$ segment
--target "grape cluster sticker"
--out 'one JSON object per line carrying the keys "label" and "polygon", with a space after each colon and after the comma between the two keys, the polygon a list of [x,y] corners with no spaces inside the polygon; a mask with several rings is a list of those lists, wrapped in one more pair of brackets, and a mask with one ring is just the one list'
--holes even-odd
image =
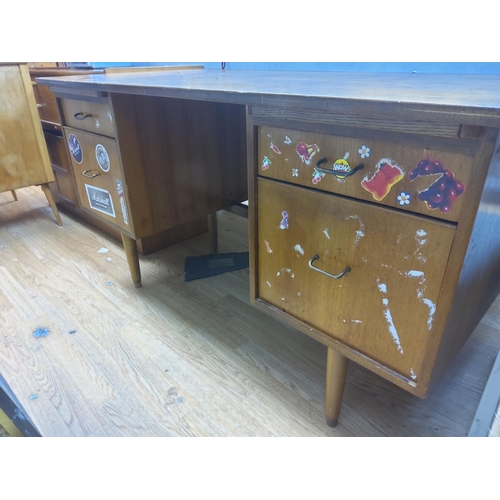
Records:
{"label": "grape cluster sticker", "polygon": [[455,179],[455,174],[451,171],[445,168],[442,162],[430,158],[427,149],[425,152],[426,158],[420,161],[417,166],[408,173],[409,180],[414,181],[417,177],[441,174],[434,183],[430,185],[427,189],[419,192],[418,199],[426,204],[427,208],[433,210],[438,209],[443,213],[448,213],[452,210],[453,204],[457,199],[461,195],[465,192],[465,183]]}

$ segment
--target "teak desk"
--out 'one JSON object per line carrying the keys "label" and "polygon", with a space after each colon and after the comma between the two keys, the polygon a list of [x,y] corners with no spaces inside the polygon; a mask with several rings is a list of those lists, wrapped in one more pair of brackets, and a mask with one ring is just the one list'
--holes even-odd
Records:
{"label": "teak desk", "polygon": [[[73,158],[82,207],[122,229],[133,278],[137,282],[139,267],[133,241],[149,232],[204,215],[242,197],[247,170],[250,230],[250,299],[255,306],[328,346],[326,401],[327,424],[336,425],[340,409],[348,358],[418,396],[424,398],[497,296],[500,286],[500,84],[499,76],[304,72],[176,70],[159,74],[126,74],[44,79],[58,97]],[[246,133],[246,148],[240,138]]]}

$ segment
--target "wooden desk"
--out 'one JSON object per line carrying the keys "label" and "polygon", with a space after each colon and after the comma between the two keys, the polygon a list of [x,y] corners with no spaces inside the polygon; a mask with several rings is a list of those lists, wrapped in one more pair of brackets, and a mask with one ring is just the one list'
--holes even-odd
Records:
{"label": "wooden desk", "polygon": [[[328,346],[326,405],[327,424],[336,425],[340,409],[348,358],[419,397],[425,397],[496,297],[500,286],[500,145],[497,138],[500,125],[499,76],[190,70],[156,74],[95,75],[46,80],[58,97],[70,127],[78,125],[70,118],[80,112],[93,114],[111,104],[118,138],[117,150],[110,132],[106,149],[120,155],[126,180],[126,199],[130,206],[145,199],[149,208],[133,216],[133,231],[119,219],[127,243],[154,227],[161,220],[173,224],[221,206],[232,198],[226,192],[240,192],[243,171],[240,136],[245,131],[250,227],[250,299],[255,306]],[[94,130],[82,135],[83,148],[96,149]],[[177,166],[195,164],[196,176],[185,180]],[[83,99],[92,103],[92,109],[70,107]],[[151,150],[160,137],[166,146]],[[82,182],[79,199],[84,203],[86,196]],[[190,188],[198,175],[204,180]],[[87,174],[93,175],[95,167],[86,167]],[[179,192],[186,203],[177,204]],[[175,148],[176,143],[192,147]]]}

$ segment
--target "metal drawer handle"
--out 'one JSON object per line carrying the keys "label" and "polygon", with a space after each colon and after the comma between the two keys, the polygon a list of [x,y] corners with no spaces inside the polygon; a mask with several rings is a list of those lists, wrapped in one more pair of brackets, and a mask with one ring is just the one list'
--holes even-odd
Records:
{"label": "metal drawer handle", "polygon": [[359,164],[351,170],[347,172],[321,168],[318,166],[328,161],[326,157],[319,160],[316,164],[315,168],[320,172],[327,174],[332,174],[336,177],[340,179],[344,179],[352,175],[358,171],[364,168],[364,164],[362,163]]}
{"label": "metal drawer handle", "polygon": [[311,269],[324,275],[334,279],[339,279],[343,277],[346,274],[352,270],[349,266],[344,269],[340,274],[336,275],[331,274],[325,271],[320,269],[313,266],[314,261],[319,259],[319,255],[314,255],[308,264],[310,269]]}
{"label": "metal drawer handle", "polygon": [[78,120],[83,120],[89,117],[92,117],[92,114],[88,113],[80,112],[74,114],[74,118]]}
{"label": "metal drawer handle", "polygon": [[96,173],[92,175],[87,175],[88,172],[91,172],[91,169],[88,169],[84,171],[83,170],[82,175],[90,179],[97,177],[101,173]]}

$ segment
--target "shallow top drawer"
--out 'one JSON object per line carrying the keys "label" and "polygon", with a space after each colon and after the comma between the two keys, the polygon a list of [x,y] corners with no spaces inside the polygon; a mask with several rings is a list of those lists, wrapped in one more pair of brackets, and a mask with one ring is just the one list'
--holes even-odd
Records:
{"label": "shallow top drawer", "polygon": [[451,221],[458,221],[462,207],[467,201],[466,187],[471,175],[473,156],[460,152],[432,148],[427,149],[412,142],[404,143],[386,140],[340,136],[261,126],[258,135],[258,175],[376,203],[408,211]]}
{"label": "shallow top drawer", "polygon": [[83,130],[111,137],[115,137],[114,119],[111,106],[109,102],[96,102],[70,99],[66,98],[62,98],[61,103],[64,125]]}

